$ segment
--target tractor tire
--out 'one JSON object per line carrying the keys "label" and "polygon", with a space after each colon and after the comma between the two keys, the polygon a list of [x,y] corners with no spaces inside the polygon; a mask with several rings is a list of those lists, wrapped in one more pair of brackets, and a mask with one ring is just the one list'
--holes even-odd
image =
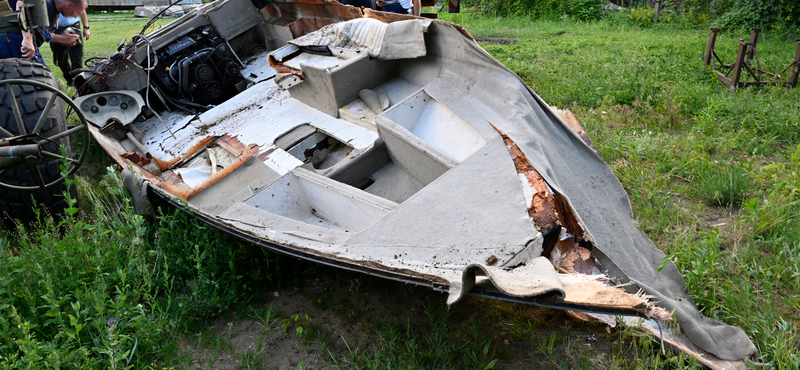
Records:
{"label": "tractor tire", "polygon": [[[63,194],[67,187],[63,182],[47,189],[27,192],[0,188],[0,216],[6,224],[13,219],[27,222],[35,220],[37,213],[43,218],[49,215],[56,217],[60,216],[67,204]],[[10,89],[0,88],[0,126],[14,135],[20,135],[10,104],[8,90],[12,90],[18,104],[27,132],[33,130],[47,103],[51,93],[40,88],[28,85],[12,85]],[[47,66],[25,59],[0,59],[0,80],[13,79],[22,79],[42,82],[59,90],[59,85],[54,75]],[[40,134],[45,137],[50,137],[67,130],[67,122],[63,101],[57,100],[54,107],[50,110]],[[24,186],[36,183],[31,168],[26,165],[18,165],[8,170],[0,179],[1,183]],[[49,183],[60,178],[59,161],[51,158],[45,158],[38,164],[44,183]],[[58,152],[58,148],[54,143],[41,146],[43,150]],[[69,138],[58,139],[58,145],[64,145],[70,155]],[[71,194],[75,196],[75,190],[71,188]]]}

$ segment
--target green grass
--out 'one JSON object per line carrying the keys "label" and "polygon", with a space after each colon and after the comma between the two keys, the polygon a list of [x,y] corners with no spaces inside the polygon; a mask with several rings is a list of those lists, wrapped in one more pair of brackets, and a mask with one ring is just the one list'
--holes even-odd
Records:
{"label": "green grass", "polygon": [[[800,235],[798,225],[800,178],[800,90],[783,87],[747,88],[732,92],[716,80],[702,59],[709,31],[661,24],[644,29],[612,21],[591,23],[531,21],[527,19],[488,20],[467,18],[464,14],[452,16],[474,35],[503,37],[520,41],[511,45],[484,45],[487,50],[521,76],[550,105],[572,109],[629,194],[641,227],[681,270],[695,300],[706,315],[743,328],[756,343],[764,359],[779,368],[797,368],[800,363],[800,337],[798,333],[798,306],[800,267]],[[758,50],[764,70],[780,71],[792,58],[797,44],[763,33]],[[746,33],[724,34],[717,40],[717,53],[729,62],[735,54],[734,39],[747,38]]]}
{"label": "green grass", "polygon": [[[630,368],[691,368],[699,365],[682,354],[662,353],[658,341],[628,328],[607,334],[600,326],[569,321],[561,312],[472,298],[448,312],[442,295],[356,274],[340,272],[270,254],[236,242],[184,214],[165,211],[152,221],[134,215],[114,172],[104,176],[104,165],[77,180],[81,203],[65,219],[2,231],[0,256],[0,368],[31,368],[168,367],[187,363],[177,343],[186,335],[196,336],[198,345],[233,351],[223,335],[208,335],[208,321],[231,309],[255,313],[271,331],[285,329],[293,336],[303,326],[304,341],[319,342],[331,351],[326,360],[336,368]],[[506,18],[501,20],[475,17],[466,13],[439,16],[464,25],[471,34],[517,40],[509,45],[482,45],[517,74],[551,105],[571,109],[628,192],[640,226],[682,271],[690,294],[705,315],[743,328],[757,345],[763,360],[779,370],[800,368],[800,118],[800,90],[779,87],[749,88],[731,92],[701,63],[709,29],[679,21],[642,28],[629,20],[615,18],[593,23]],[[283,287],[298,290],[318,308],[376,335],[374,342],[357,345],[323,329],[315,316],[305,319],[302,312],[277,313],[267,308],[269,291]],[[86,56],[112,53],[121,39],[138,33],[145,21],[92,22],[93,38],[87,42]],[[796,44],[765,31],[758,46],[763,69],[779,72],[793,57]],[[720,34],[716,52],[727,62],[735,56],[734,40],[750,36],[741,32]],[[365,296],[377,298],[385,311],[400,306],[405,313],[387,317],[360,304]],[[235,349],[241,363],[259,365],[258,351]],[[95,161],[109,161],[97,150]]]}
{"label": "green grass", "polygon": [[702,197],[713,206],[740,206],[745,197],[747,191],[750,186],[749,172],[746,171],[742,164],[723,164],[715,163],[698,176],[699,191]]}

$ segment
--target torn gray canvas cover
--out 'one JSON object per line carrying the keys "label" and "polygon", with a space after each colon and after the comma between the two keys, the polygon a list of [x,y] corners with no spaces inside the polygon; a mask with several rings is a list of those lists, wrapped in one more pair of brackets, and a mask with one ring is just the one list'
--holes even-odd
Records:
{"label": "torn gray canvas cover", "polygon": [[335,23],[324,27],[319,30],[292,40],[290,43],[302,48],[326,46],[331,50],[344,49],[368,53],[371,57],[383,60],[389,60],[421,57],[425,55],[425,45],[423,35],[431,21],[427,20],[408,20],[390,23],[388,24],[371,18],[362,18],[345,22]]}

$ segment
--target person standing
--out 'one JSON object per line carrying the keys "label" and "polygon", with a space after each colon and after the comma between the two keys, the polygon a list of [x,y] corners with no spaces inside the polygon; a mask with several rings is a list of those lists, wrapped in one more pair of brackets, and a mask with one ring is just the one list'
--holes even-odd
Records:
{"label": "person standing", "polygon": [[[58,15],[60,13],[70,16],[78,16],[82,13],[84,13],[87,6],[86,0],[45,0],[50,27],[38,27],[32,31],[9,32],[5,34],[0,34],[0,58],[23,58],[32,59],[40,63],[45,64],[37,48],[44,42],[55,42],[69,45],[73,45],[77,43],[78,35],[52,34],[50,30],[57,21]],[[13,0],[6,0],[12,10],[16,11],[19,5],[23,5],[21,1]]]}
{"label": "person standing", "polygon": [[[86,12],[85,11],[76,17],[68,17],[63,14],[59,14],[58,24],[52,33],[59,34],[78,34],[78,41],[73,45],[62,44],[54,41],[50,43],[50,47],[53,53],[54,62],[61,70],[68,85],[72,85],[73,81],[73,71],[82,68],[83,58],[83,40],[90,40],[91,34],[89,28]],[[82,24],[82,33],[81,29]]]}

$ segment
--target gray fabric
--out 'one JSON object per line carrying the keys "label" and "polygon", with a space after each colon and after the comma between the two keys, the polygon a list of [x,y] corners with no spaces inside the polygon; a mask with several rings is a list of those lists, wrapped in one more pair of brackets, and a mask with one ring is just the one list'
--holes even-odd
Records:
{"label": "gray fabric", "polygon": [[596,246],[595,253],[603,268],[608,270],[610,275],[623,281],[632,281],[649,294],[657,297],[660,306],[676,311],[678,323],[693,343],[722,359],[739,361],[756,353],[755,347],[743,330],[702,317],[687,294],[684,281],[675,265],[671,263],[661,271],[656,271],[664,256],[638,227],[632,216],[632,212],[627,194],[604,161],[547,108],[545,104],[515,75],[489,55],[475,43],[462,37],[454,27],[433,23],[430,33],[448,33],[447,37],[432,38],[434,45],[429,45],[429,54],[447,55],[441,61],[441,78],[445,79],[458,90],[483,92],[481,101],[495,112],[502,112],[502,118],[492,123],[507,134],[521,149],[550,186],[567,197],[591,233]]}
{"label": "gray fabric", "polygon": [[512,297],[523,297],[528,298],[547,294],[552,295],[553,299],[562,300],[566,297],[558,275],[547,258],[543,257],[537,257],[525,265],[509,271],[479,263],[471,264],[463,271],[461,282],[451,282],[447,304],[453,304],[469,292],[476,282],[476,276],[486,276],[494,287],[505,294]]}
{"label": "gray fabric", "polygon": [[326,47],[330,49],[347,49],[359,52],[365,52],[371,57],[383,60],[391,60],[422,57],[426,54],[426,50],[423,35],[431,20],[406,20],[387,24],[377,20],[368,18],[361,18],[343,22],[331,24],[316,31],[294,39],[290,43],[302,48],[313,48]]}
{"label": "gray fabric", "polygon": [[390,60],[420,57],[426,55],[426,50],[423,35],[431,20],[408,20],[395,22],[389,24],[384,35],[383,43],[379,53],[378,58],[384,60]]}

